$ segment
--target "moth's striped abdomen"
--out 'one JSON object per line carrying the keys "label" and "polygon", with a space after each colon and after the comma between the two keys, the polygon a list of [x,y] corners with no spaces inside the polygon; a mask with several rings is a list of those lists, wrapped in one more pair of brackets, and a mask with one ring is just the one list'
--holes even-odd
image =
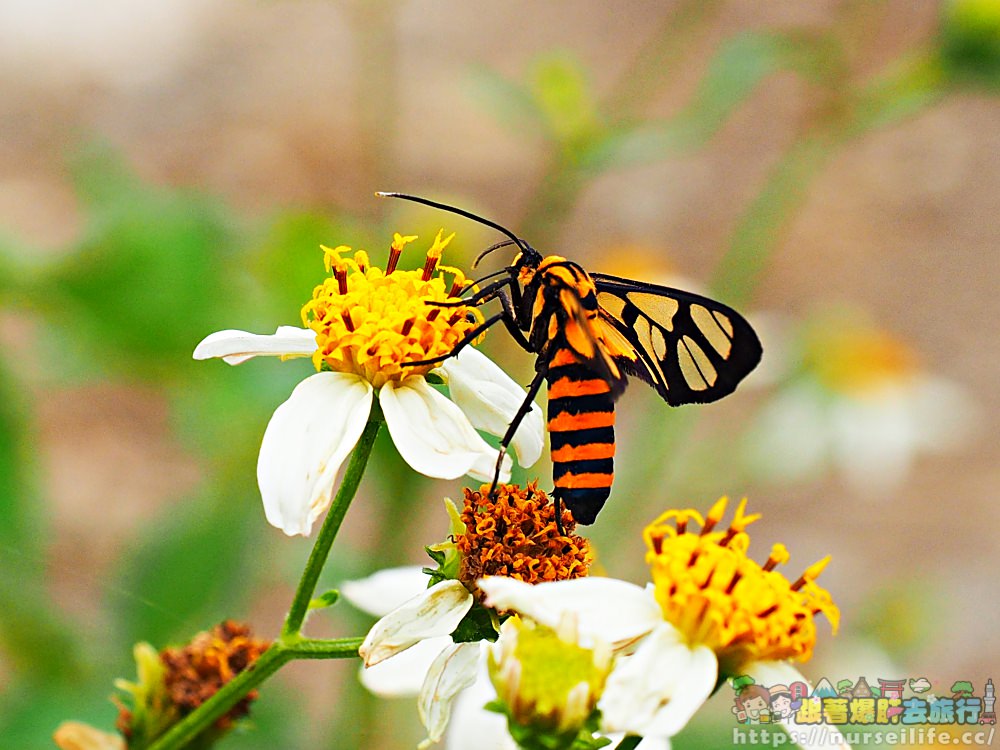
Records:
{"label": "moth's striped abdomen", "polygon": [[555,497],[571,511],[575,521],[582,524],[592,524],[609,495],[613,480],[614,432],[614,404],[610,384],[578,361],[571,349],[561,347],[553,354],[546,376],[548,384],[548,428],[550,435]]}

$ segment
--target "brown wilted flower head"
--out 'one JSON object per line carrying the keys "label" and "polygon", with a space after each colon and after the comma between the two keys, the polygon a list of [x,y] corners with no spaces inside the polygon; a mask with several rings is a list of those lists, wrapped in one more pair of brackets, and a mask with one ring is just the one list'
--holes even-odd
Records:
{"label": "brown wilted flower head", "polygon": [[491,498],[488,484],[476,491],[466,488],[461,520],[465,526],[465,532],[454,539],[461,558],[460,580],[479,598],[474,581],[485,576],[507,576],[532,584],[586,576],[593,558],[588,540],[572,533],[576,525],[568,511],[563,510],[562,524],[566,534],[561,534],[557,528],[555,506],[546,493],[538,489],[536,481],[523,488],[516,485],[499,484]]}
{"label": "brown wilted flower head", "polygon": [[[120,687],[133,693],[134,703],[133,708],[121,705],[117,725],[120,732],[129,740],[138,737],[153,739],[174,723],[193,711],[213,695],[226,683],[253,663],[270,646],[267,641],[254,639],[248,625],[227,619],[209,631],[199,633],[186,646],[165,649],[158,654],[158,664],[146,664],[145,669],[137,652],[137,658],[140,662],[140,684],[121,683]],[[215,729],[224,732],[238,719],[248,714],[250,704],[257,696],[257,691],[252,691],[216,722]]]}

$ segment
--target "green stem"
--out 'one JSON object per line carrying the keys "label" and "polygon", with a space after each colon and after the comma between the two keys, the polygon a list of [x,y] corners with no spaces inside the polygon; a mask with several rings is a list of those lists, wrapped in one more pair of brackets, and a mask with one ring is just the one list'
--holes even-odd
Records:
{"label": "green stem", "polygon": [[870,81],[854,96],[845,102],[843,114],[799,136],[777,164],[764,187],[742,216],[730,246],[715,272],[711,285],[712,290],[729,304],[737,306],[745,304],[771,259],[790,220],[802,203],[813,180],[829,163],[844,145],[877,128],[911,114],[935,100],[943,92],[930,52],[909,59],[889,76]]}
{"label": "green stem", "polygon": [[321,572],[348,508],[355,494],[365,469],[382,420],[374,412],[353,452],[342,483],[332,504],[314,545],[282,629],[282,638],[298,634],[302,627]]}
{"label": "green stem", "polygon": [[253,664],[224,685],[207,701],[160,737],[150,746],[148,750],[167,750],[185,747],[227,712],[255,687],[272,675],[294,657],[279,638]]}
{"label": "green stem", "polygon": [[632,735],[628,735],[622,739],[616,747],[616,750],[634,750],[642,740],[642,737]]}
{"label": "green stem", "polygon": [[380,412],[375,408],[353,452],[340,487],[332,503],[307,562],[279,638],[250,666],[224,685],[209,699],[173,727],[150,746],[148,750],[177,750],[186,746],[211,726],[250,692],[292,659],[356,658],[362,638],[327,639],[310,639],[302,637],[301,632],[321,572],[340,527],[363,475],[382,421]]}
{"label": "green stem", "polygon": [[295,637],[286,638],[282,637],[276,641],[248,668],[223,685],[208,701],[175,725],[150,746],[149,750],[165,750],[184,747],[230,710],[252,690],[262,683],[285,664],[294,659],[350,658],[355,656],[363,638],[323,639],[312,640]]}
{"label": "green stem", "polygon": [[[670,70],[680,61],[702,28],[707,26],[721,5],[717,0],[685,0],[679,7],[665,15],[660,27],[617,79],[601,107],[612,125],[624,128],[662,88],[663,70]],[[579,201],[581,193],[591,184],[589,179],[597,176],[608,169],[588,167],[575,160],[565,145],[554,144],[549,164],[519,225],[523,236],[530,237],[536,247],[545,248],[554,244],[569,215]]]}
{"label": "green stem", "polygon": [[356,656],[364,639],[360,637],[353,638],[327,639],[303,639],[286,644],[286,648],[293,654],[293,658],[306,659],[347,658]]}
{"label": "green stem", "polygon": [[741,219],[729,248],[716,269],[711,285],[712,291],[729,304],[739,307],[746,304],[756,286],[796,209],[800,206],[813,179],[835,154],[835,137],[824,133],[804,135],[792,145],[775,168],[762,191],[758,194]]}

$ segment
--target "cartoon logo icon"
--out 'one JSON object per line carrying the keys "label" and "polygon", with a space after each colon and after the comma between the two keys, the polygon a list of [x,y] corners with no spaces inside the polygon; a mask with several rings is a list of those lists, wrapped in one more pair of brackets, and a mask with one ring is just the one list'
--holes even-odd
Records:
{"label": "cartoon logo icon", "polygon": [[736,693],[732,710],[739,722],[745,724],[771,723],[771,694],[767,687],[755,684],[753,678],[746,676],[735,678],[732,684]]}
{"label": "cartoon logo icon", "polygon": [[[927,678],[877,678],[877,686],[862,675],[855,680],[841,679],[835,683],[821,676],[812,689],[803,681],[768,686],[757,684],[752,677],[744,675],[730,680],[735,694],[732,711],[740,724],[784,724],[797,725],[822,723],[843,724],[968,724],[995,725],[997,721],[995,709],[996,697],[993,679],[986,680],[982,697],[977,697],[972,681],[956,680],[950,687],[950,697],[931,694],[932,682]],[[905,697],[907,685],[914,695]]]}
{"label": "cartoon logo icon", "polygon": [[791,692],[789,687],[781,684],[777,684],[770,687],[768,691],[770,696],[770,709],[773,721],[777,723],[789,723],[792,719],[794,712],[801,701],[793,701]]}

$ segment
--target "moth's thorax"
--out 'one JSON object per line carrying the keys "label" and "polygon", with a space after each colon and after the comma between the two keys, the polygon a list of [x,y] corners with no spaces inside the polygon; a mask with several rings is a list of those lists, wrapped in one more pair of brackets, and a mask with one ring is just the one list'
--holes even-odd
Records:
{"label": "moth's thorax", "polygon": [[573,288],[581,298],[596,291],[594,283],[588,273],[576,263],[569,261],[564,256],[553,255],[544,257],[536,266],[526,266],[521,269],[519,276],[519,281],[526,285],[532,282],[540,282],[544,285]]}

